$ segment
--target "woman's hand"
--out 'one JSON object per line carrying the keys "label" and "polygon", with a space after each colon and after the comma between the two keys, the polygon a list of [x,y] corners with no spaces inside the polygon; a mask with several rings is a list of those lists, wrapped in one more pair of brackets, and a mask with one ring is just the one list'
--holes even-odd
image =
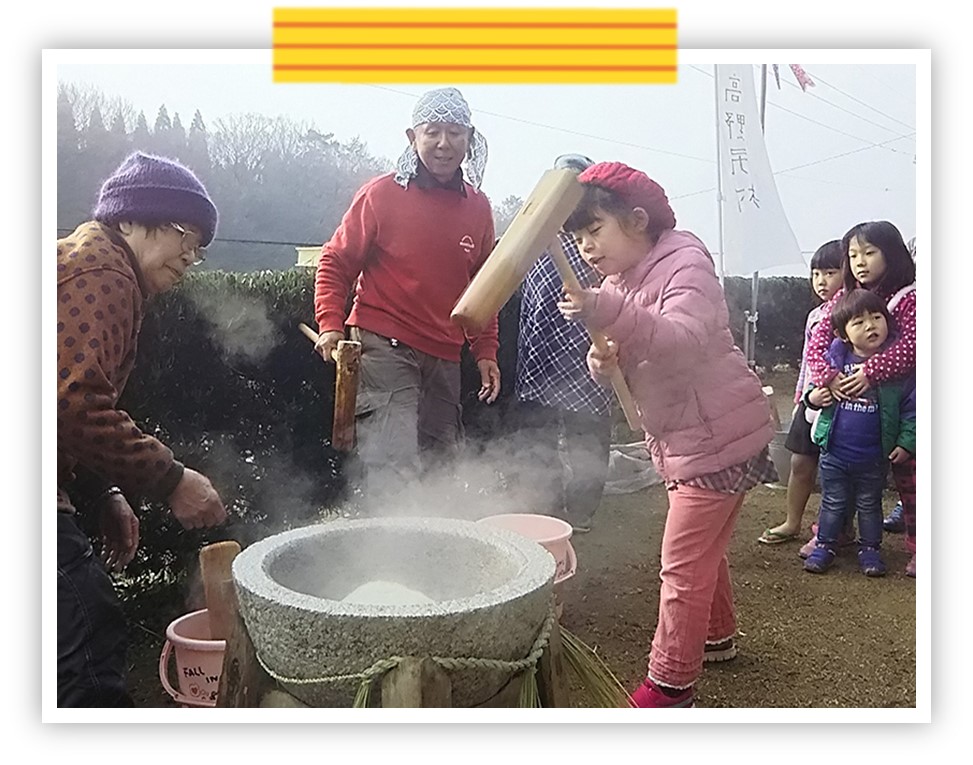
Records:
{"label": "woman's hand", "polygon": [[133,559],[139,543],[139,521],[126,498],[121,494],[110,494],[104,501],[100,509],[99,522],[101,538],[101,557],[109,570],[119,572]]}

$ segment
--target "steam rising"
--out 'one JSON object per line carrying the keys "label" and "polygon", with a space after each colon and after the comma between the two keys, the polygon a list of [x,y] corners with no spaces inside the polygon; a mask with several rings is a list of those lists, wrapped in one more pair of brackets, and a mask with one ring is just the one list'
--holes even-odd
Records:
{"label": "steam rising", "polygon": [[255,364],[262,363],[280,340],[278,329],[268,316],[266,306],[262,300],[245,298],[238,295],[223,295],[218,298],[214,296],[195,296],[195,302],[200,313],[211,325],[213,339],[222,349],[225,356],[229,361],[242,360]]}

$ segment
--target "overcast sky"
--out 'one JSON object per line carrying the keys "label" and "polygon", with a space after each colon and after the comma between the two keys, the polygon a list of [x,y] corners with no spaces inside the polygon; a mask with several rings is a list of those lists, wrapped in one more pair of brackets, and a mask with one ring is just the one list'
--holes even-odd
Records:
{"label": "overcast sky", "polygon": [[[760,64],[773,64],[759,55],[686,51],[679,52],[678,84],[638,86],[460,86],[473,110],[474,124],[489,140],[490,154],[483,188],[495,204],[512,194],[525,198],[558,153],[579,152],[598,160],[620,160],[647,172],[667,190],[680,227],[697,232],[715,254],[719,249],[713,62],[751,62],[759,98]],[[820,51],[800,61],[817,85],[803,93],[786,64],[780,61],[780,90],[768,66],[766,137],[768,153],[784,209],[806,261],[816,248],[864,219],[888,219],[898,226],[906,239],[916,234],[917,71],[912,53]],[[416,98],[434,85],[361,86],[272,83],[269,51],[184,51],[175,52],[81,51],[58,54],[57,80],[96,87],[108,96],[119,96],[144,113],[151,126],[162,103],[187,126],[198,108],[211,129],[220,117],[250,112],[307,122],[343,141],[359,136],[374,154],[392,159],[402,151]],[[765,274],[805,274],[805,263],[794,263]],[[220,226],[227,237],[232,234],[232,220]]]}
{"label": "overcast sky", "polygon": [[[694,49],[854,49],[861,52],[797,55],[818,85],[806,94],[789,84],[769,91],[767,138],[781,197],[802,249],[810,250],[864,218],[888,218],[908,236],[919,233],[918,440],[926,446],[918,463],[920,548],[926,562],[935,536],[936,594],[943,603],[962,599],[965,536],[958,534],[969,499],[966,435],[955,415],[968,396],[968,376],[955,373],[969,340],[958,314],[969,298],[966,222],[969,218],[969,32],[952,0],[894,3],[883,0],[818,0],[793,4],[783,0],[690,0],[661,4],[678,8],[681,75],[677,87],[651,86],[651,99],[619,96],[619,89],[603,88],[582,128],[585,103],[561,87],[542,100],[519,97],[528,88],[503,88],[489,99],[486,88],[462,87],[493,150],[484,188],[494,197],[525,194],[559,151],[585,151],[597,159],[623,159],[650,172],[670,191],[681,226],[694,229],[715,249],[716,198],[680,196],[716,186],[712,82],[705,73],[718,58]],[[67,49],[268,48],[274,2],[227,0],[168,0],[164,4],[111,0],[11,3],[4,47],[7,162],[14,168],[4,189],[8,226],[5,314],[7,357],[27,367],[6,377],[5,389],[13,426],[7,482],[11,544],[5,562],[22,586],[8,588],[9,613],[28,615],[24,629],[10,630],[11,647],[10,686],[42,695],[42,721],[103,722],[103,711],[69,716],[53,709],[55,636],[53,514],[42,510],[56,483],[55,414],[49,386],[54,364],[53,258],[39,253],[52,245],[56,229],[53,113],[56,76],[47,65],[55,50],[63,61],[81,58]],[[134,64],[138,53],[124,53],[116,72],[139,85],[130,97],[152,121],[160,102],[186,119],[199,107],[211,124],[219,114],[253,110],[311,120],[343,140],[358,133],[376,154],[397,155],[415,96],[425,88],[396,87],[404,93],[372,113],[382,91],[367,88],[355,111],[329,106],[323,86],[270,84],[269,54],[255,76],[212,82],[206,68],[186,66],[196,55],[183,49],[155,57],[168,65],[151,75]],[[494,761],[514,747],[520,756],[548,757],[567,743],[575,759],[614,753],[645,757],[647,738],[640,726],[508,727],[499,738],[492,729],[438,725],[435,730],[386,726],[367,740],[375,755],[401,755],[404,746],[450,748],[470,762]],[[171,761],[175,745],[205,758],[245,748],[251,759],[281,758],[279,738],[205,726],[183,727],[176,741],[169,728],[140,725],[113,727],[112,742],[148,762]],[[961,676],[941,661],[936,686],[936,725],[902,735],[868,734],[869,751],[899,759],[962,743],[968,731]],[[932,576],[916,580],[916,709],[803,710],[800,718],[821,722],[931,722]],[[785,725],[729,726],[724,736],[693,736],[693,750],[735,761],[774,762],[794,745],[793,729]],[[39,758],[105,759],[106,747],[83,745],[89,735],[37,725],[36,704],[16,702],[6,715]],[[961,655],[967,632],[960,610],[940,607],[936,612],[936,655]],[[788,710],[700,709],[695,718],[704,722],[793,722]],[[338,724],[328,728],[328,752],[361,756],[361,727]],[[659,756],[684,753],[684,735],[656,728],[649,749]],[[916,49],[933,68],[934,86],[901,66],[904,56],[885,49]],[[378,5],[502,5],[508,0],[382,0]],[[288,734],[311,755],[321,755],[318,729],[306,728]],[[357,710],[328,710],[328,723],[360,722]],[[358,5],[359,0],[292,0],[285,5]],[[265,710],[235,710],[237,721],[266,722]],[[596,5],[590,0],[523,0],[528,5]],[[158,722],[153,710],[132,710],[126,721]],[[918,166],[910,165],[916,144],[895,137],[918,130]],[[794,61],[791,53],[748,59],[755,63]],[[720,64],[746,60],[742,52],[724,51]],[[240,91],[257,96],[249,105],[234,103]],[[654,6],[642,0],[615,0],[612,5]],[[853,745],[857,727],[834,741]],[[593,718],[544,717],[574,724]],[[933,531],[931,491],[935,474],[936,501]],[[514,120],[528,120],[557,128],[544,130]],[[534,732],[552,730],[550,743]],[[38,611],[45,628],[37,639]],[[934,344],[939,371],[932,375]],[[370,115],[358,126],[357,112]]]}

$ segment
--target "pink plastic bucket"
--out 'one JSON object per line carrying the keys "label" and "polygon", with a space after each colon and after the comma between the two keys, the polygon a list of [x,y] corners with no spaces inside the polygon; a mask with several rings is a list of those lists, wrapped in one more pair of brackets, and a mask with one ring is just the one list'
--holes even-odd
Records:
{"label": "pink plastic bucket", "polygon": [[575,574],[577,563],[575,552],[569,541],[573,532],[572,527],[566,522],[555,517],[537,514],[500,514],[482,518],[478,522],[516,532],[541,544],[554,556],[556,563],[555,584],[559,584]]}
{"label": "pink plastic bucket", "polygon": [[[226,640],[212,640],[207,608],[181,616],[169,624],[166,631],[167,639],[160,654],[159,674],[163,687],[175,701],[184,706],[215,707],[226,644]],[[179,690],[172,687],[168,674],[170,656],[174,651]]]}

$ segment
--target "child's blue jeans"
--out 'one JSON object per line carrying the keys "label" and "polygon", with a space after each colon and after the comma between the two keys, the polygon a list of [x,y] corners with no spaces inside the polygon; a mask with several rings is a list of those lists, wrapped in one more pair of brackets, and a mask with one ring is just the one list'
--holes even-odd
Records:
{"label": "child's blue jeans", "polygon": [[837,543],[838,536],[845,527],[846,512],[857,512],[859,540],[861,546],[878,548],[881,543],[883,528],[882,497],[887,478],[888,462],[884,460],[874,463],[848,463],[823,450],[819,460],[819,474],[822,496],[817,536],[819,544],[832,547]]}

